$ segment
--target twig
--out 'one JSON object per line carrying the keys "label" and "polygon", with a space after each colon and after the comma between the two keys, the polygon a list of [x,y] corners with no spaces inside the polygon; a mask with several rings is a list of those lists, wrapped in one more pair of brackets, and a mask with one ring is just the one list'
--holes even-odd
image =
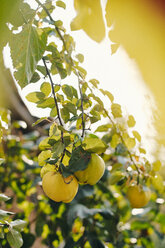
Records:
{"label": "twig", "polygon": [[[61,118],[59,109],[55,93],[54,88],[54,84],[48,68],[45,60],[44,57],[42,58],[46,71],[51,83],[52,92],[56,108],[57,112],[57,114],[59,121],[60,125],[63,126],[62,120]],[[64,134],[62,130],[61,131],[61,140],[64,145]],[[66,149],[64,148],[60,162],[62,162],[63,159],[65,154]]]}
{"label": "twig", "polygon": [[67,50],[66,47],[66,46],[63,36],[62,37],[61,33],[59,29],[55,24],[55,21],[50,14],[48,10],[45,6],[45,5],[40,2],[39,0],[35,0],[45,11],[49,17],[50,20],[55,26],[55,28],[59,36],[63,43],[64,49]]}
{"label": "twig", "polygon": [[[80,91],[81,102],[82,118],[82,133],[81,137],[84,137],[85,131],[85,124],[84,117],[83,100],[83,96],[81,88],[81,82],[80,78],[79,73],[75,67],[72,57],[69,54],[70,57],[71,63],[74,68],[76,74],[78,78],[79,91]],[[45,6],[46,5],[42,4],[39,0],[36,0],[36,1],[45,11],[49,17],[50,21],[51,21],[55,24],[55,21],[50,14],[48,10]],[[69,55],[68,49],[67,51],[67,49],[64,38],[63,37],[58,27],[55,25],[55,28],[63,44],[64,48]],[[54,89],[54,87],[52,90],[53,93]],[[52,85],[52,82],[51,83]],[[60,122],[60,119],[59,120]]]}
{"label": "twig", "polygon": [[[128,156],[129,154],[130,159],[135,167],[138,173],[137,184],[139,184],[139,181],[140,177],[139,179],[140,173],[139,169],[134,161],[131,153],[128,148],[127,148]],[[116,127],[114,122],[108,113],[106,109],[104,109],[104,111],[114,127]],[[122,142],[125,146],[126,147],[127,147],[124,140],[120,132],[118,131],[117,133],[119,136]]]}
{"label": "twig", "polygon": [[[61,118],[59,109],[55,93],[53,85],[53,81],[48,68],[46,62],[44,58],[42,58],[46,71],[51,83],[52,92],[56,108],[57,112],[57,114],[59,121],[60,125],[63,126],[62,120]],[[61,129],[61,138],[63,145],[64,143],[63,131]]]}
{"label": "twig", "polygon": [[83,138],[85,133],[85,126],[84,115],[83,100],[83,96],[81,88],[81,84],[80,86],[81,82],[81,81],[78,74],[78,83],[80,94],[81,100],[81,104],[82,118],[82,133],[81,137]]}
{"label": "twig", "polygon": [[[72,57],[70,56],[72,66],[74,67],[76,75],[77,75],[78,79],[79,91],[80,91],[81,103],[82,119],[82,133],[81,137],[84,137],[85,131],[85,126],[84,115],[83,100],[83,96],[81,88],[81,82],[80,78],[79,73],[75,67]],[[35,0],[45,11],[49,17],[50,21],[51,21],[55,24],[55,21],[50,14],[48,9],[46,8],[44,4],[42,4],[39,0]],[[69,54],[69,53],[66,46],[65,41],[58,27],[55,25],[55,28],[63,44],[64,48],[68,54]],[[52,92],[54,92],[53,83],[51,79],[50,74],[48,70],[49,69],[46,69],[47,72],[51,82],[52,88]],[[57,112],[59,119],[60,124],[62,125],[60,116],[58,113],[59,112],[58,109],[56,101],[57,103],[56,99],[55,101],[57,110]],[[45,62],[44,60],[44,64],[46,64]],[[48,68],[46,66],[44,67]],[[55,95],[54,93],[53,95]]]}
{"label": "twig", "polygon": [[53,81],[48,68],[45,60],[44,57],[42,58],[46,71],[51,83],[52,92],[56,107],[57,111],[58,118],[61,126],[63,126],[63,125],[60,114],[57,101],[55,94],[55,93],[54,89],[53,84],[54,86]]}

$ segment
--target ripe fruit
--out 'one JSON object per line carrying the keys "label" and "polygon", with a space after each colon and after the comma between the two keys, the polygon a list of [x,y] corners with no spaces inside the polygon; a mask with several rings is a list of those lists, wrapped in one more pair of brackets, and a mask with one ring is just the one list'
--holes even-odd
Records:
{"label": "ripe fruit", "polygon": [[145,189],[140,185],[133,185],[128,187],[127,196],[128,200],[129,200],[132,207],[133,208],[139,208],[144,207],[148,203],[150,199],[151,193],[149,189]]}
{"label": "ripe fruit", "polygon": [[75,196],[78,190],[78,183],[75,177],[74,176],[70,176],[66,178],[64,178],[60,172],[56,172],[50,171],[43,176],[42,182],[42,186],[45,193],[49,198],[57,202],[62,202],[60,201],[67,203],[71,202]]}
{"label": "ripe fruit", "polygon": [[91,158],[86,169],[82,171],[82,170],[76,172],[75,175],[79,182],[83,184],[88,184],[93,185],[97,183],[103,175],[105,170],[105,164],[102,158],[96,154],[91,154]]}

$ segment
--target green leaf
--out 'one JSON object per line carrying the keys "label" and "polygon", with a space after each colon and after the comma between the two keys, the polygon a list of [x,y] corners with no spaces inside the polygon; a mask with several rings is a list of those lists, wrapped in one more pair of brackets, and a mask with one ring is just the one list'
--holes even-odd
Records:
{"label": "green leaf", "polygon": [[16,231],[18,230],[12,229],[7,233],[6,238],[7,236],[7,240],[12,248],[20,248],[23,244],[23,240],[21,235],[20,232]]}
{"label": "green leaf", "polygon": [[0,201],[7,201],[11,198],[9,197],[4,194],[0,194]]}
{"label": "green leaf", "polygon": [[81,82],[82,86],[81,89],[83,94],[85,94],[86,90],[87,90],[88,86],[87,82]]}
{"label": "green leaf", "polygon": [[116,148],[116,147],[121,141],[121,140],[118,134],[115,133],[112,137],[111,142],[110,143],[112,148]]}
{"label": "green leaf", "polygon": [[72,86],[70,86],[72,90],[72,93],[75,98],[78,98],[77,90]]}
{"label": "green leaf", "polygon": [[70,118],[70,113],[69,115],[68,109],[67,109],[63,107],[64,108],[60,109],[61,114],[62,118],[63,119],[66,124]]}
{"label": "green leaf", "polygon": [[[115,163],[115,164],[114,163],[111,170],[111,173],[113,173],[116,172],[117,170],[121,170],[122,167],[122,164],[121,163]],[[112,175],[112,174],[111,175]]]}
{"label": "green leaf", "polygon": [[106,95],[109,99],[112,103],[114,99],[114,97],[109,91],[101,89],[98,89],[104,94],[102,95]]}
{"label": "green leaf", "polygon": [[98,88],[99,81],[95,79],[92,79],[88,81],[96,88]]}
{"label": "green leaf", "polygon": [[72,87],[66,84],[62,86],[62,90],[65,95],[66,95],[69,100],[72,100],[73,96],[73,92]]}
{"label": "green leaf", "polygon": [[45,77],[47,76],[47,72],[46,71],[45,66],[38,65],[37,68],[38,71],[42,73]]}
{"label": "green leaf", "polygon": [[99,113],[98,112],[94,112],[93,115],[94,116],[90,116],[90,120],[92,124],[102,119],[101,118],[101,117]]}
{"label": "green leaf", "polygon": [[128,154],[128,150],[126,146],[122,143],[119,143],[115,148],[115,154],[117,155],[126,156]]}
{"label": "green leaf", "polygon": [[47,117],[43,117],[37,120],[37,121],[32,124],[32,126],[35,126],[45,120],[48,120]]}
{"label": "green leaf", "polygon": [[64,9],[66,8],[66,4],[62,1],[58,0],[57,2],[56,0],[56,6],[60,7]]}
{"label": "green leaf", "polygon": [[56,22],[55,20],[55,26],[59,28],[63,26],[63,22],[61,20],[57,20]]}
{"label": "green leaf", "polygon": [[35,71],[30,81],[30,83],[35,83],[39,81],[40,79],[40,75],[36,72]]}
{"label": "green leaf", "polygon": [[62,103],[64,100],[64,96],[60,94],[57,93],[56,95],[57,99],[58,102]]}
{"label": "green leaf", "polygon": [[2,226],[0,226],[0,239],[4,239],[5,235],[4,234],[4,230]]}
{"label": "green leaf", "polygon": [[111,185],[113,185],[120,181],[120,180],[124,178],[124,174],[120,171],[115,171],[114,173],[110,174],[109,178],[108,179],[108,183]]}
{"label": "green leaf", "polygon": [[109,209],[92,208],[90,209],[85,206],[81,204],[75,204],[70,207],[68,213],[68,224],[71,225],[72,225],[73,221],[78,217],[81,219],[88,219],[93,216],[97,214],[99,214],[108,219],[110,219],[114,216],[113,212]]}
{"label": "green leaf", "polygon": [[60,135],[60,131],[58,130],[57,125],[58,124],[54,123],[50,126],[49,133],[49,135],[50,137],[54,135],[59,136]]}
{"label": "green leaf", "polygon": [[13,215],[15,213],[7,211],[0,209],[0,218],[1,220],[4,216],[5,217],[9,215]]}
{"label": "green leaf", "polygon": [[107,132],[112,126],[112,124],[105,124],[100,126],[94,131],[97,132]]}
{"label": "green leaf", "polygon": [[107,146],[102,140],[97,137],[85,137],[82,143],[83,146],[86,151],[93,152],[100,154],[106,151],[107,147]]}
{"label": "green leaf", "polygon": [[[49,13],[52,13],[55,8],[55,7],[56,6],[52,5],[52,1],[49,1],[44,4],[47,9],[48,9]],[[43,8],[42,11],[38,13],[37,13],[40,18],[43,19],[47,17],[47,14],[45,10]],[[54,24],[54,22],[50,21],[50,24]]]}
{"label": "green leaf", "polygon": [[46,47],[47,37],[45,33],[40,29],[35,28],[31,23],[24,25],[22,31],[17,34],[13,35],[12,41],[10,42],[12,61],[13,61],[13,65],[16,70],[14,74],[17,81],[21,88],[25,87],[28,83],[29,84],[32,77],[37,67],[38,62],[42,57]]}
{"label": "green leaf", "polygon": [[26,22],[28,22],[32,21],[32,20],[34,17],[36,13],[36,11],[30,8],[29,4],[22,2],[20,2],[19,8],[21,15],[21,19],[26,20]]}
{"label": "green leaf", "polygon": [[76,67],[79,71],[79,73],[82,79],[86,79],[85,78],[87,74],[87,71],[83,68],[79,66],[76,66]]}
{"label": "green leaf", "polygon": [[45,98],[45,95],[41,92],[33,92],[29,93],[26,97],[26,99],[30,102],[36,103]]}
{"label": "green leaf", "polygon": [[59,91],[61,87],[61,86],[56,84],[54,87],[54,89],[55,93]]}
{"label": "green leaf", "polygon": [[40,88],[41,92],[43,92],[46,97],[48,97],[50,95],[51,91],[51,87],[50,83],[46,82],[42,83],[42,84]]}
{"label": "green leaf", "polygon": [[156,173],[156,175],[152,177],[151,176],[151,181],[154,188],[161,194],[163,193],[164,189],[164,184],[162,176],[158,173]]}
{"label": "green leaf", "polygon": [[50,116],[52,117],[56,117],[57,115],[57,110],[56,105],[55,107],[51,109]]}
{"label": "green leaf", "polygon": [[10,115],[11,115],[9,110],[5,109],[0,109],[0,116],[3,122],[7,123],[8,124],[10,119]]}
{"label": "green leaf", "polygon": [[140,147],[139,149],[140,153],[146,154],[146,150],[145,149]]}
{"label": "green leaf", "polygon": [[55,104],[54,99],[53,97],[50,97],[38,103],[37,106],[39,108],[50,108],[54,107]]}
{"label": "green leaf", "polygon": [[131,115],[130,114],[127,122],[129,128],[130,127],[134,127],[136,123],[136,122],[133,116]]}
{"label": "green leaf", "polygon": [[39,147],[40,150],[45,150],[43,149],[49,148],[52,146],[48,143],[50,138],[48,137],[44,139],[40,142]]}
{"label": "green leaf", "polygon": [[133,134],[136,139],[140,142],[141,142],[141,138],[140,134],[136,131],[132,131]]}
{"label": "green leaf", "polygon": [[138,230],[147,229],[152,226],[150,225],[152,224],[145,222],[147,221],[139,221],[141,220],[137,221],[139,220],[132,222],[131,225],[131,229],[134,230]]}
{"label": "green leaf", "polygon": [[80,63],[83,63],[84,61],[84,55],[79,53],[79,54],[76,55],[76,57]]}
{"label": "green leaf", "polygon": [[111,110],[114,117],[115,118],[122,117],[122,113],[121,106],[119,104],[113,103],[111,106]]}
{"label": "green leaf", "polygon": [[12,221],[10,222],[10,226],[18,231],[22,231],[27,224],[27,222],[22,220],[17,219],[17,220]]}
{"label": "green leaf", "polygon": [[161,163],[160,160],[155,161],[152,165],[152,170],[155,171],[159,171],[161,167]]}
{"label": "green leaf", "polygon": [[123,133],[123,139],[124,137],[125,144],[128,149],[131,149],[135,147],[136,143],[135,139],[130,137],[129,136],[126,132],[124,135]]}
{"label": "green leaf", "polygon": [[41,214],[42,215],[39,215],[36,222],[35,231],[37,235],[37,237],[41,237],[43,230],[43,228],[45,224],[45,216]]}
{"label": "green leaf", "polygon": [[104,105],[101,99],[93,94],[94,93],[91,93],[87,96],[91,97],[101,105],[101,107],[105,108],[104,107]]}
{"label": "green leaf", "polygon": [[53,146],[53,151],[52,149],[53,154],[53,158],[55,158],[59,156],[59,154],[60,156],[62,152],[63,153],[65,146],[61,141],[62,140],[58,140]]}
{"label": "green leaf", "polygon": [[68,111],[68,112],[72,113],[74,115],[78,114],[77,113],[77,111],[75,105],[69,102],[68,102],[63,105],[65,109],[66,108]]}
{"label": "green leaf", "polygon": [[56,61],[55,65],[57,70],[60,75],[61,79],[63,79],[67,76],[67,72],[66,69],[63,68],[63,64],[61,63],[57,63]]}
{"label": "green leaf", "polygon": [[65,166],[61,164],[61,168],[63,176],[66,177],[70,175],[75,173],[75,172],[79,170],[83,170],[86,169],[91,157],[91,154],[87,151],[85,151],[80,145],[73,150],[71,157],[69,161],[69,165],[65,167]]}
{"label": "green leaf", "polygon": [[43,151],[39,154],[38,159],[38,163],[40,166],[44,166],[46,164],[46,160],[51,157],[51,153],[52,154],[50,150],[45,150],[47,151]]}

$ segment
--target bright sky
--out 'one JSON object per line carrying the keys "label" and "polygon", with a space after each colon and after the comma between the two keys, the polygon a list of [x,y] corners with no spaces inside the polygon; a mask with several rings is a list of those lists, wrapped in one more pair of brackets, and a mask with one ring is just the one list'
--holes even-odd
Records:
{"label": "bright sky", "polygon": [[[152,107],[154,106],[154,102],[152,94],[147,87],[143,80],[140,72],[134,60],[129,58],[125,51],[121,46],[118,50],[114,55],[111,55],[110,44],[110,40],[107,38],[102,42],[98,44],[92,40],[82,31],[75,31],[70,33],[71,34],[76,42],[76,51],[81,53],[85,56],[85,60],[82,65],[87,71],[88,75],[88,79],[95,78],[100,81],[100,87],[104,89],[108,90],[113,94],[115,98],[115,102],[121,104],[123,110],[125,114],[131,114],[135,117],[136,123],[135,129],[138,130],[143,138],[144,146],[147,146],[147,150],[151,149],[151,145],[150,139],[155,133],[152,123]],[[72,19],[76,14],[73,5],[73,1],[66,1],[67,5],[66,10],[58,8],[53,17],[55,20],[62,19],[66,28],[70,32],[70,28],[69,24]],[[35,104],[30,104],[26,101],[30,110],[32,114],[42,117],[47,115],[47,110],[43,110],[39,111],[35,106]],[[31,85],[21,92],[21,94],[23,97],[32,90]],[[33,2],[34,5],[34,0],[28,0],[27,3]],[[8,65],[11,65],[9,61],[7,61]],[[103,0],[103,4],[105,4],[105,0]],[[33,91],[35,86],[33,85]]]}

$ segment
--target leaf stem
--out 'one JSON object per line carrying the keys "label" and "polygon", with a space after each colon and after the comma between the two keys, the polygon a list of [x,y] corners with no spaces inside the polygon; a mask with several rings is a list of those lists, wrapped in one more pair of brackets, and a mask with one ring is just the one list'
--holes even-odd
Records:
{"label": "leaf stem", "polygon": [[53,81],[48,68],[44,57],[42,58],[46,71],[51,83],[52,92],[55,104],[57,111],[57,113],[60,125],[63,126],[62,119],[61,118],[59,109],[55,93],[53,85]]}

